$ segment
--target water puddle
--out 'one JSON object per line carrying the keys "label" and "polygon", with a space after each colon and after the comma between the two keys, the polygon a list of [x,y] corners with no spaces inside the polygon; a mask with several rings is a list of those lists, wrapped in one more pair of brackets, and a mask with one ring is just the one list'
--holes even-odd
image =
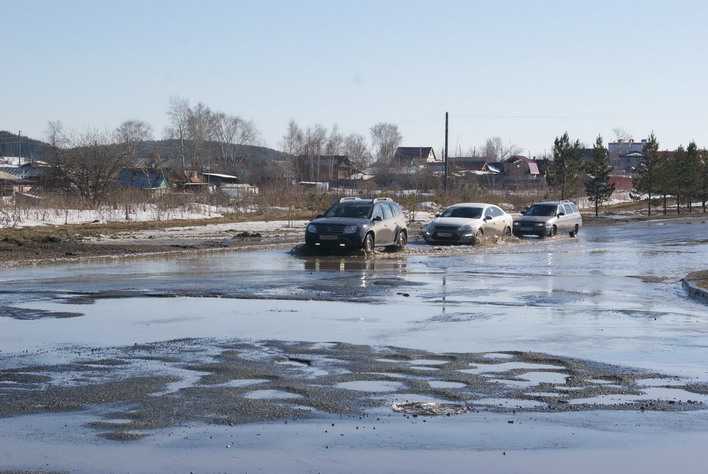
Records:
{"label": "water puddle", "polygon": [[547,364],[542,364],[522,362],[506,362],[490,365],[481,365],[468,369],[463,369],[459,371],[461,372],[473,374],[479,374],[503,372],[514,370],[529,370],[550,369],[557,370],[563,367]]}
{"label": "water puddle", "polygon": [[694,393],[681,389],[674,388],[648,387],[643,394],[638,395],[620,394],[607,394],[594,397],[575,399],[568,402],[572,405],[622,405],[640,402],[655,401],[665,401],[671,403],[708,403],[708,396]]}
{"label": "water puddle", "polygon": [[267,389],[257,390],[243,394],[244,398],[262,400],[271,400],[288,399],[292,399],[303,398],[301,395],[279,390]]}
{"label": "water puddle", "polygon": [[531,400],[523,400],[500,398],[485,398],[472,401],[475,406],[485,406],[509,409],[524,409],[543,408],[547,406],[547,404],[542,402]]}
{"label": "water puddle", "polygon": [[514,357],[513,355],[504,353],[488,353],[483,355],[482,354],[482,358],[488,360],[494,361],[499,360],[504,360],[513,359]]}
{"label": "water puddle", "polygon": [[398,391],[405,387],[404,383],[391,381],[371,381],[364,380],[360,381],[341,382],[335,385],[338,388],[356,391],[377,393],[392,392]]}
{"label": "water puddle", "polygon": [[449,363],[449,360],[431,359],[414,359],[407,362],[414,365],[426,366],[429,365],[443,365]]}
{"label": "water puddle", "polygon": [[429,387],[436,389],[458,389],[465,388],[467,385],[463,383],[457,382],[446,381],[438,380],[428,381]]}

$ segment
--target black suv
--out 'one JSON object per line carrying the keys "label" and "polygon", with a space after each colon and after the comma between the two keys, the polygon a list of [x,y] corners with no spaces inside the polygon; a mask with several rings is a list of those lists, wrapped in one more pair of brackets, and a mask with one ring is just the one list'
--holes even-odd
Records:
{"label": "black suv", "polygon": [[388,247],[398,249],[403,249],[407,243],[408,233],[406,219],[399,205],[389,198],[377,199],[343,198],[307,225],[305,238],[307,246],[313,248],[333,248],[362,249],[368,253],[373,252],[375,247]]}

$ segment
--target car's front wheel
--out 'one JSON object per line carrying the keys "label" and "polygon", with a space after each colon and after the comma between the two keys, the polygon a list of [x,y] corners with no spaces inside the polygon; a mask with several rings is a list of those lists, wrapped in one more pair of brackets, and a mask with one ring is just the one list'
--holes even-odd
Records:
{"label": "car's front wheel", "polygon": [[396,246],[397,250],[404,250],[407,244],[407,233],[405,230],[401,230],[398,234]]}
{"label": "car's front wheel", "polygon": [[484,232],[480,229],[475,232],[473,239],[473,244],[475,245],[479,245],[483,243],[484,239]]}
{"label": "car's front wheel", "polygon": [[363,251],[368,254],[373,253],[375,248],[375,244],[374,237],[372,233],[367,233],[364,239],[362,246]]}

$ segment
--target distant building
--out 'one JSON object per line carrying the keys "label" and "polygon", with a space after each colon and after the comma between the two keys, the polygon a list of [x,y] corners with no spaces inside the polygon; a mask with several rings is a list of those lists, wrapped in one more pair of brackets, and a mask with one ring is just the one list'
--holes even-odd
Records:
{"label": "distant building", "polygon": [[330,155],[308,156],[301,155],[294,158],[294,165],[295,177],[297,181],[324,182],[336,183],[342,181],[351,180],[358,170],[348,156],[344,155]]}
{"label": "distant building", "polygon": [[639,143],[632,140],[619,140],[615,142],[608,143],[608,156],[610,163],[613,168],[613,173],[618,174],[631,175],[638,166],[643,156],[643,150],[647,140],[641,140]]}
{"label": "distant building", "polygon": [[223,186],[228,185],[238,184],[240,181],[238,177],[234,175],[220,173],[204,172],[200,174],[203,178],[202,177],[202,182],[219,187]]}
{"label": "distant building", "polygon": [[[448,174],[456,176],[481,175],[493,175],[500,174],[503,170],[492,167],[485,159],[477,157],[448,157]],[[440,174],[444,173],[445,166],[444,162],[436,162],[429,165],[435,174]]]}
{"label": "distant building", "polygon": [[391,161],[391,167],[400,172],[411,173],[426,166],[443,163],[436,155],[432,147],[398,147]]}
{"label": "distant building", "polygon": [[163,170],[155,168],[138,168],[132,167],[130,168],[124,168],[119,172],[118,181],[122,187],[147,190],[162,190],[167,188],[169,184],[165,173]]}
{"label": "distant building", "polygon": [[536,160],[533,160],[521,155],[516,155],[507,159],[504,163],[504,174],[506,179],[515,180],[533,180],[543,178],[538,164]]}
{"label": "distant building", "polygon": [[20,181],[17,177],[5,171],[0,171],[0,196],[9,196],[13,195],[15,191],[15,187]]}

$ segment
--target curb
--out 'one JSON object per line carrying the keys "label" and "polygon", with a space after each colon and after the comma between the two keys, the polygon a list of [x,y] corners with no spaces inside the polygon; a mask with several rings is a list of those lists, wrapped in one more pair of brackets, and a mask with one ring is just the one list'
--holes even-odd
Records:
{"label": "curb", "polygon": [[685,278],[680,281],[682,281],[682,285],[687,292],[689,297],[693,298],[708,304],[708,290],[700,287],[693,281]]}

